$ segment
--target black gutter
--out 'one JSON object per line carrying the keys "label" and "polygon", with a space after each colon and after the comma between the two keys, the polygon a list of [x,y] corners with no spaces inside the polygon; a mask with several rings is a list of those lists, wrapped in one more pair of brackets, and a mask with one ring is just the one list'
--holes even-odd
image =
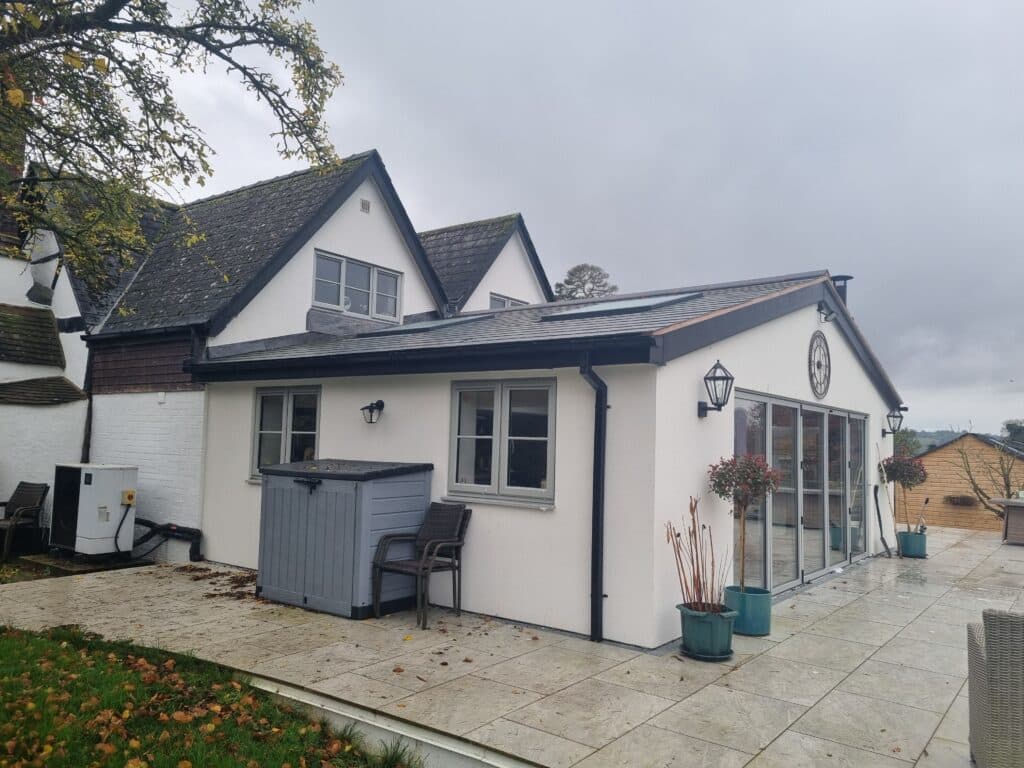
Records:
{"label": "black gutter", "polygon": [[590,640],[597,642],[603,641],[603,601],[606,596],[603,591],[604,571],[604,530],[606,443],[607,429],[608,389],[606,382],[592,369],[588,353],[580,364],[580,373],[595,391],[595,398],[592,509],[591,574],[591,625]]}

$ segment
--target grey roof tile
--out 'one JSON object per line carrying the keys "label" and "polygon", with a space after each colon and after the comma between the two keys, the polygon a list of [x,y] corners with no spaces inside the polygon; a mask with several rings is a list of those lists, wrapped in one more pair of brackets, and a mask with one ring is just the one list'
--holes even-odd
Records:
{"label": "grey roof tile", "polygon": [[0,362],[4,362],[51,366],[63,368],[65,363],[56,320],[51,310],[40,308],[0,304]]}
{"label": "grey roof tile", "polygon": [[57,405],[86,399],[87,395],[75,385],[64,377],[57,376],[31,379],[4,383],[0,383],[0,404],[7,405],[30,405],[34,406]]}

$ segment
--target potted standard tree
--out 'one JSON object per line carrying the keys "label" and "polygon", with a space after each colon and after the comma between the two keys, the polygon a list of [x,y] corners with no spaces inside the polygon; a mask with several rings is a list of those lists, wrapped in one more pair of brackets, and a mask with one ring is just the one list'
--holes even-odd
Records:
{"label": "potted standard tree", "polygon": [[673,550],[681,590],[682,602],[676,606],[680,613],[681,623],[681,652],[687,656],[704,661],[721,661],[732,657],[732,633],[736,612],[729,609],[723,602],[725,560],[715,553],[712,530],[700,521],[698,510],[699,499],[691,497],[689,504],[689,519],[684,521],[684,532],[678,531],[672,522],[666,522],[666,538]]}
{"label": "potted standard tree", "polygon": [[739,522],[739,584],[725,587],[725,604],[738,613],[735,623],[735,631],[740,634],[754,636],[768,635],[771,630],[771,592],[766,588],[746,586],[746,555],[747,512],[753,502],[777,490],[781,480],[781,474],[769,466],[763,456],[750,454],[724,459],[708,468],[709,483],[713,492],[722,499],[732,502],[734,515]]}
{"label": "potted standard tree", "polygon": [[903,512],[906,530],[897,532],[898,548],[902,557],[921,558],[927,557],[927,543],[923,513],[916,528],[912,528],[909,514],[907,492],[927,481],[927,471],[919,458],[908,456],[892,456],[881,461],[880,472],[885,482],[893,482],[902,489]]}

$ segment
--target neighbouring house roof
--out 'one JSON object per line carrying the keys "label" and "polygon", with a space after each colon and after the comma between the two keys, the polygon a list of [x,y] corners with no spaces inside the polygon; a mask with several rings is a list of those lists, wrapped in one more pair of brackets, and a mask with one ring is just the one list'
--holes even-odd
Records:
{"label": "neighbouring house roof", "polygon": [[554,301],[554,294],[528,234],[520,213],[495,218],[465,223],[434,230],[417,233],[429,261],[441,281],[449,301],[461,310],[506,245],[516,232],[520,234],[536,277],[547,300]]}
{"label": "neighbouring house roof", "polygon": [[49,309],[0,304],[0,362],[18,363],[58,367],[63,369],[65,362],[63,351],[60,343],[58,327],[53,314]]}
{"label": "neighbouring house roof", "polygon": [[966,432],[946,442],[934,446],[918,454],[915,458],[923,458],[943,448],[951,446],[955,443],[968,438],[974,438],[1001,451],[1009,454],[1018,459],[1024,460],[1024,445],[1017,443],[1013,443],[999,439],[987,434]]}
{"label": "neighbouring house roof", "polygon": [[0,383],[0,405],[23,405],[38,406],[55,405],[73,402],[86,399],[87,395],[79,388],[64,377],[55,376],[53,377],[36,378],[5,383]]}
{"label": "neighbouring house roof", "polygon": [[[107,312],[102,305],[97,311],[108,315],[97,336],[115,336],[200,326],[212,334],[217,332],[260,291],[287,261],[368,177],[375,179],[440,311],[446,302],[441,284],[430,265],[376,150],[348,157],[330,169],[310,169],[264,181],[169,210],[160,235],[151,252],[132,274],[122,278],[124,286]],[[201,236],[189,245],[185,241],[192,232]]]}
{"label": "neighbouring house roof", "polygon": [[344,337],[308,334],[210,348],[205,357],[188,364],[198,381],[437,371],[502,369],[575,365],[587,360],[594,365],[618,363],[663,363],[801,308],[825,300],[836,312],[836,323],[890,408],[900,405],[901,399],[842,303],[827,272],[823,271],[738,282],[687,287],[678,289],[469,313],[454,318],[418,323]]}

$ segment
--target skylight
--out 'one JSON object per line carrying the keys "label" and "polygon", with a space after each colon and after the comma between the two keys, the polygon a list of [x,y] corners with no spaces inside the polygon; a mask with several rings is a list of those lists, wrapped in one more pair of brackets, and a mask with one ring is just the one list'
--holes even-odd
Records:
{"label": "skylight", "polygon": [[617,301],[606,301],[572,307],[564,311],[543,316],[540,320],[549,321],[594,316],[603,316],[647,311],[682,302],[701,296],[699,292],[681,294],[653,296],[644,298],[628,299]]}
{"label": "skylight", "polygon": [[455,325],[459,325],[482,319],[494,317],[489,315],[476,315],[410,323],[357,334],[361,337],[371,337],[400,334],[427,332],[436,329]]}

